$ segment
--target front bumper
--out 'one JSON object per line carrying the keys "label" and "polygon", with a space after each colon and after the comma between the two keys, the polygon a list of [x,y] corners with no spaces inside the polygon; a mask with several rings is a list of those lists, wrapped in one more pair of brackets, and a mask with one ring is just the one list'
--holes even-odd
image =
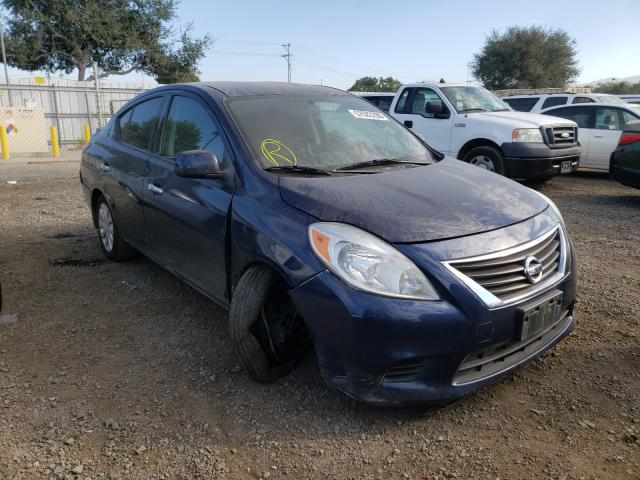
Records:
{"label": "front bumper", "polygon": [[551,148],[545,144],[539,143],[506,142],[500,145],[505,155],[505,167],[507,176],[514,179],[527,180],[531,180],[548,178],[561,173],[561,162],[566,161],[571,161],[571,171],[575,171],[578,167],[581,150],[580,146],[561,148]]}
{"label": "front bumper", "polygon": [[[427,268],[432,282],[440,292],[443,300],[435,302],[395,299],[372,295],[351,288],[328,271],[322,272],[293,290],[291,294],[304,318],[313,341],[322,374],[326,382],[354,399],[372,404],[401,405],[448,402],[463,397],[503,377],[521,365],[540,355],[570,333],[574,329],[573,308],[576,288],[575,259],[571,248],[569,272],[554,288],[564,292],[562,309],[566,314],[549,334],[536,343],[513,351],[517,334],[516,312],[519,304],[489,310],[471,291],[435,260]],[[460,379],[459,370],[465,361],[483,351],[491,352],[504,347],[512,352],[504,367],[495,369],[488,376],[469,382]],[[414,261],[431,249],[429,243],[418,246],[404,245],[398,247]],[[437,242],[458,244],[453,249],[463,246],[468,238],[461,241]],[[535,300],[547,294],[546,290],[527,301]],[[503,229],[504,240],[510,229]],[[418,263],[424,266],[428,260]]]}

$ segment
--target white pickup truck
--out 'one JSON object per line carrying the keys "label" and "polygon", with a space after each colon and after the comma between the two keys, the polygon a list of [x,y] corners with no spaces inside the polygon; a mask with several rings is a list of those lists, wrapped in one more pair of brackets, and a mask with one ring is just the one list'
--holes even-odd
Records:
{"label": "white pickup truck", "polygon": [[466,84],[426,84],[420,83],[400,86],[390,107],[389,113],[422,138],[434,149],[469,163],[515,179],[528,180],[545,180],[556,174],[568,173],[578,168],[580,153],[577,124],[570,120],[542,115],[514,111],[504,102],[484,88]]}

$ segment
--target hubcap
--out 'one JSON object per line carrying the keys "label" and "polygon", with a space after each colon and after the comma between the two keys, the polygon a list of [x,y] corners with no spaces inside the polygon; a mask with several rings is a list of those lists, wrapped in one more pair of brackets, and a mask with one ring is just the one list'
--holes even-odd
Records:
{"label": "hubcap", "polygon": [[98,214],[99,233],[102,244],[106,251],[111,252],[113,248],[114,238],[114,226],[110,211],[106,203],[101,203]]}
{"label": "hubcap", "polygon": [[488,157],[484,155],[479,155],[472,158],[469,163],[476,166],[494,172],[495,168],[493,161]]}

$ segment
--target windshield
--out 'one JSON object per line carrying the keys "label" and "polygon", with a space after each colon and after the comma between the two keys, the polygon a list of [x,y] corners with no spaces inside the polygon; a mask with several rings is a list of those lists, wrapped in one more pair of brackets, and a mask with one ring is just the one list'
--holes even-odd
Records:
{"label": "windshield", "polygon": [[613,95],[607,95],[605,96],[598,96],[597,98],[603,103],[624,104],[628,103],[618,97]]}
{"label": "windshield", "polygon": [[454,107],[458,113],[486,111],[504,111],[511,110],[509,105],[487,90],[483,88],[470,86],[453,86],[449,87],[440,87],[440,89]]}
{"label": "windshield", "polygon": [[393,160],[423,163],[429,163],[433,160],[430,151],[412,134],[390,117],[365,100],[349,95],[279,95],[240,97],[229,100],[227,104],[231,114],[240,130],[254,157],[264,167],[304,167],[329,170],[376,160]]}

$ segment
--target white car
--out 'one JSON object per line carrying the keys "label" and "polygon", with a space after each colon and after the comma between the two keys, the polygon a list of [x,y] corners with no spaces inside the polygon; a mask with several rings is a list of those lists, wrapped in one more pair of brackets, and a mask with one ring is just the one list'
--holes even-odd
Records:
{"label": "white car", "polygon": [[400,86],[391,106],[389,113],[423,139],[436,150],[482,168],[516,179],[529,180],[545,180],[556,174],[571,172],[578,167],[580,148],[576,138],[577,126],[574,122],[559,118],[552,118],[544,115],[516,112],[489,91],[481,87],[465,84],[424,84],[420,83]]}
{"label": "white car", "polygon": [[544,114],[568,119],[576,122],[579,127],[578,137],[582,147],[580,166],[584,167],[608,170],[610,157],[617,145],[624,125],[634,120],[640,119],[640,105],[626,104],[619,105],[615,104],[600,104],[574,105],[544,110]]}
{"label": "white car", "polygon": [[625,104],[626,102],[617,96],[608,94],[579,94],[565,93],[563,94],[540,94],[518,95],[503,97],[502,100],[511,106],[511,108],[517,111],[536,113],[545,111],[546,109],[563,105],[573,104],[598,103]]}

